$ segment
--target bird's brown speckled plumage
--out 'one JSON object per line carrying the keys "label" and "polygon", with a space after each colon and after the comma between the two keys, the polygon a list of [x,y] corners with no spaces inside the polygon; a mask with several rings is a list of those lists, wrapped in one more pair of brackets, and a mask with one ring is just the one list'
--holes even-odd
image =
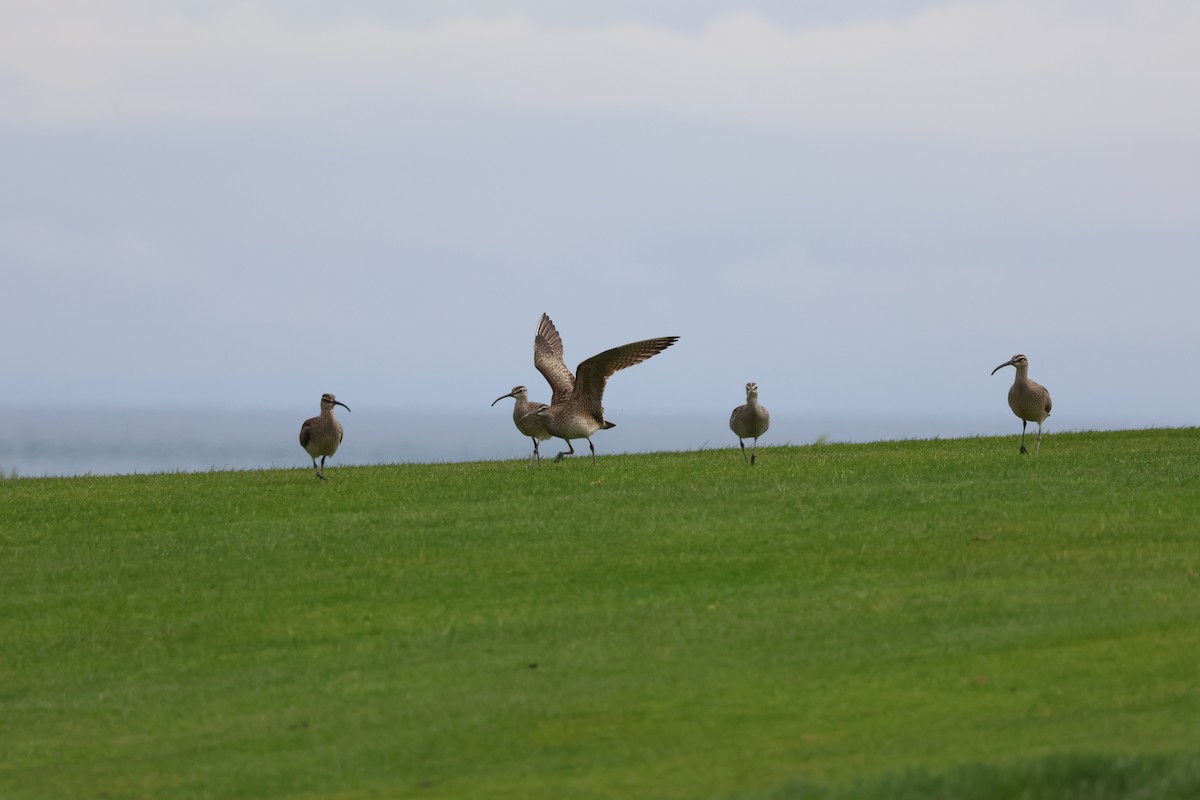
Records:
{"label": "bird's brown speckled plumage", "polygon": [[745,459],[744,438],[753,438],[754,442],[752,452],[749,458],[749,462],[752,466],[756,461],[757,439],[769,429],[770,417],[768,410],[758,403],[758,388],[756,382],[748,382],[746,386],[747,402],[735,408],[731,415],[729,425],[731,429],[738,437],[742,453]]}
{"label": "bird's brown speckled plumage", "polygon": [[1020,453],[1028,453],[1023,441],[1028,422],[1036,422],[1038,426],[1037,444],[1035,454],[1039,452],[1043,423],[1050,414],[1052,407],[1051,398],[1047,388],[1028,378],[1029,360],[1024,354],[1016,354],[1008,361],[996,367],[991,374],[1006,366],[1014,366],[1016,370],[1016,377],[1008,393],[1008,403],[1014,414],[1023,421]]}
{"label": "bird's brown speckled plumage", "polygon": [[604,418],[603,397],[607,381],[615,372],[637,364],[658,354],[678,340],[677,336],[648,339],[615,347],[587,359],[579,364],[574,377],[565,364],[561,338],[548,315],[543,314],[535,338],[534,359],[536,367],[547,380],[554,394],[550,406],[532,413],[543,418],[547,432],[567,441],[569,450],[557,454],[555,461],[574,453],[572,439],[587,438],[594,462],[596,453],[590,438],[597,430],[615,427]]}
{"label": "bird's brown speckled plumage", "polygon": [[533,453],[530,459],[540,462],[539,441],[550,439],[552,435],[546,430],[544,419],[536,414],[539,409],[548,408],[547,404],[528,400],[528,388],[518,384],[511,392],[496,399],[491,405],[493,406],[502,399],[510,397],[514,398],[513,420],[518,430],[531,438],[533,445]]}
{"label": "bird's brown speckled plumage", "polygon": [[[303,421],[300,431],[299,442],[313,460],[314,469],[318,478],[324,480],[323,469],[326,457],[334,455],[343,439],[344,432],[343,427],[333,414],[334,405],[339,405],[350,410],[346,405],[336,400],[334,394],[323,394],[320,401],[321,415]],[[316,460],[319,455],[322,461],[319,467]]]}

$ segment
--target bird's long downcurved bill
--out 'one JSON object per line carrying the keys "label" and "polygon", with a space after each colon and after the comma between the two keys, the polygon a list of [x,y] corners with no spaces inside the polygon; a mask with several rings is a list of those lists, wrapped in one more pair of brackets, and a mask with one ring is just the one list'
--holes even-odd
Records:
{"label": "bird's long downcurved bill", "polygon": [[351,411],[351,409],[343,403],[341,401],[333,400],[333,404],[336,405],[340,406],[344,408],[348,411]]}
{"label": "bird's long downcurved bill", "polygon": [[502,399],[513,397],[516,396],[511,392],[496,398],[490,406],[493,406]]}
{"label": "bird's long downcurved bill", "polygon": [[1004,367],[1013,365],[1013,361],[1011,359],[999,365],[994,369],[992,370],[991,374],[994,375],[996,371]]}

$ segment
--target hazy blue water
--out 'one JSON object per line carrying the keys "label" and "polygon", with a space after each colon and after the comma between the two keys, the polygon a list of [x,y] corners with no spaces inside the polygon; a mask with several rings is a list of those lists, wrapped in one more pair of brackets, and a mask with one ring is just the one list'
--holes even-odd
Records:
{"label": "hazy blue water", "polygon": [[[118,474],[275,468],[310,468],[311,462],[297,441],[300,422],[313,413],[307,409],[290,412],[183,409],[36,409],[0,408],[0,475],[21,477]],[[345,441],[330,465],[495,460],[527,457],[532,444],[513,428],[510,407],[493,409],[451,417],[444,414],[358,408],[354,413],[338,412],[346,430]],[[1020,424],[1005,411],[983,419],[836,417],[772,412],[772,427],[761,444],[806,444],[819,440],[860,442],[877,440],[1019,434]],[[617,428],[599,433],[593,438],[599,454],[737,447],[724,413],[710,417],[692,415],[647,417],[619,416]],[[1108,424],[1074,424],[1073,429],[1151,426],[1156,423],[1127,420]],[[552,457],[562,444],[557,439],[541,444]]]}

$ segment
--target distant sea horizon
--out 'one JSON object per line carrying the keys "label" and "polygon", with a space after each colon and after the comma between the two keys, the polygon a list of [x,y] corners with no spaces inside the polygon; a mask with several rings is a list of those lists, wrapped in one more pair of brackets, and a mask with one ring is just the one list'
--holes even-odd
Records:
{"label": "distant sea horizon", "polygon": [[[224,409],[152,408],[46,408],[0,407],[0,477],[52,477],[293,468],[311,468],[311,461],[298,442],[299,426],[311,412]],[[329,463],[332,468],[343,465],[498,461],[528,458],[533,444],[514,428],[509,403],[489,413],[360,408],[352,413],[337,410],[346,431],[343,445]],[[1021,423],[1004,410],[986,417],[959,417],[807,414],[773,410],[771,429],[760,442],[760,447],[828,442],[859,442],[1011,435],[1016,442]],[[727,428],[727,416],[683,412],[675,415],[640,415],[612,410],[609,415],[618,425],[593,437],[598,455],[737,448],[737,439]],[[1115,420],[1064,420],[1061,428],[1052,417],[1046,432],[1185,426],[1195,422],[1129,419]],[[551,457],[566,446],[557,438],[540,444],[542,455]],[[588,454],[586,441],[575,442],[576,454]]]}

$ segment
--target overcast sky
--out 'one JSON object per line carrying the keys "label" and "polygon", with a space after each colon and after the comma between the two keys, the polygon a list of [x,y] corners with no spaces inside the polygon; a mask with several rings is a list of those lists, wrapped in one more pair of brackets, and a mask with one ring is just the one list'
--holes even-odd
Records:
{"label": "overcast sky", "polygon": [[675,348],[614,378],[605,399],[610,418],[672,410],[727,415],[752,379],[772,412],[954,415],[1012,421],[1003,399],[1013,371],[987,374],[1018,351],[1030,356],[1032,377],[1052,390],[1058,426],[1198,423],[1200,325],[1200,5],[1190,0],[1057,0],[753,2],[687,1],[210,2],[5,0],[0,39],[0,268],[3,272],[5,402],[30,405],[200,405],[311,409],[326,390],[355,407],[480,409],[520,382],[545,401],[550,392],[532,365],[532,338],[541,312],[549,312],[563,334],[569,367],[608,347],[651,336],[680,335]]}

